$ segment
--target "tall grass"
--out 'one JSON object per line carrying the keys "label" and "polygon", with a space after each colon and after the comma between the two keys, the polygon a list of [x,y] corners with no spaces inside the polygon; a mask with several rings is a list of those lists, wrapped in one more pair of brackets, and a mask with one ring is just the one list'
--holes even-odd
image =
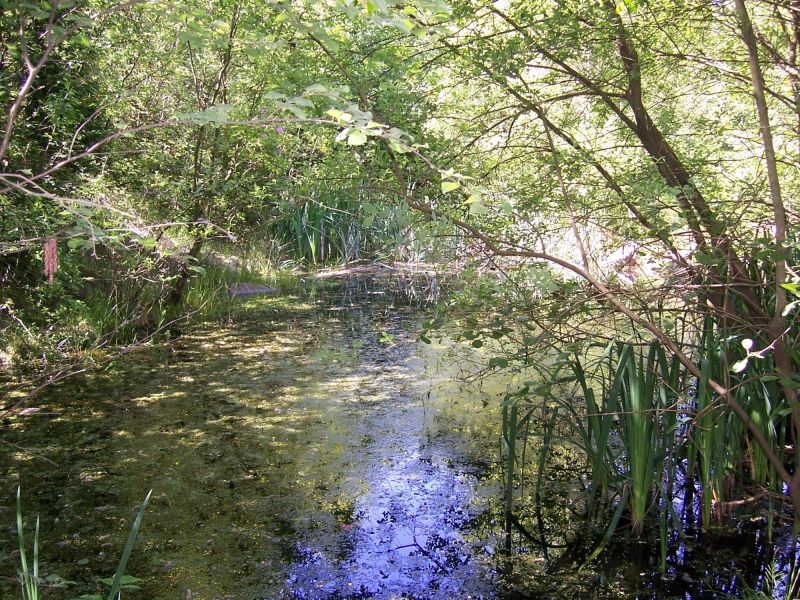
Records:
{"label": "tall grass", "polygon": [[347,263],[382,254],[397,238],[401,229],[402,213],[400,209],[378,211],[359,191],[349,192],[327,189],[323,187],[315,198],[310,198],[284,217],[272,223],[266,228],[265,237],[277,242],[281,255],[292,255],[296,262],[313,267],[328,263]]}
{"label": "tall grass", "polygon": [[365,250],[366,237],[363,232],[357,206],[353,206],[351,199],[334,196],[326,199],[326,204],[311,202],[304,203],[286,218],[271,225],[269,229],[270,235],[280,243],[285,254],[292,254],[296,261],[314,266],[327,262],[335,261],[348,262],[359,259]]}
{"label": "tall grass", "polygon": [[[502,409],[501,454],[505,456],[503,481],[504,495],[505,547],[510,554],[512,546],[512,524],[522,529],[521,524],[514,514],[514,501],[515,491],[519,489],[519,495],[523,496],[525,475],[526,457],[531,422],[538,409],[546,415],[546,407],[519,401],[519,396],[509,395],[504,402]],[[545,420],[543,441],[539,453],[539,463],[544,464],[553,442],[555,422],[557,410]],[[543,483],[541,468],[536,479],[534,494],[537,498],[541,496],[541,490]],[[542,536],[544,527],[539,513],[538,525]],[[522,450],[520,455],[518,449],[518,441],[522,442]],[[526,535],[530,536],[529,532],[522,530]]]}
{"label": "tall grass", "polygon": [[[738,374],[731,371],[730,365],[741,350],[740,337],[727,335],[708,318],[705,323],[700,345],[700,364],[702,376],[697,384],[691,434],[696,451],[690,457],[690,472],[696,468],[703,493],[701,502],[702,524],[705,529],[725,519],[724,508],[736,481],[746,481],[758,487],[778,490],[780,481],[760,447],[753,443],[740,419],[730,413],[709,388],[707,380],[725,381],[738,403],[746,409],[752,422],[760,429],[780,457],[785,458],[786,433],[789,429],[789,408],[778,389],[774,361],[770,355],[750,363],[746,373]],[[770,523],[773,515],[770,510]]]}
{"label": "tall grass", "polygon": [[[682,312],[677,316],[677,303],[657,313],[684,355],[690,357],[701,373],[687,369],[662,346],[636,337],[638,330],[625,323],[616,329],[637,343],[610,342],[597,324],[614,322],[587,317],[584,322],[562,309],[564,295],[556,295],[552,305],[526,295],[524,286],[514,280],[498,305],[528,306],[529,313],[517,317],[510,343],[503,348],[507,368],[522,380],[535,377],[544,381],[503,405],[502,451],[504,503],[507,521],[527,510],[539,523],[557,517],[566,503],[571,513],[566,522],[585,508],[585,518],[573,529],[575,546],[583,543],[585,531],[603,548],[618,529],[656,541],[661,568],[666,569],[668,558],[683,560],[669,548],[684,535],[711,536],[728,534],[736,512],[767,518],[766,534],[771,538],[774,523],[786,523],[790,513],[784,484],[751,433],[754,425],[790,473],[800,464],[800,450],[785,387],[797,386],[796,366],[800,360],[796,331],[798,308],[791,314],[783,335],[791,361],[791,374],[778,372],[774,355],[775,338],[760,330],[760,323],[728,323],[723,315]],[[774,305],[774,275],[768,260],[753,266],[753,281],[763,278],[764,286],[753,291],[767,318]],[[547,398],[535,400],[543,415],[529,434],[540,442],[537,459],[525,460],[530,419],[526,422],[528,403],[545,388]],[[549,452],[556,447],[563,449],[586,470],[569,483],[554,484],[564,480],[563,453]],[[748,415],[749,422],[738,416],[709,384],[712,379],[724,387]],[[537,484],[530,507],[519,501],[525,477]],[[554,426],[541,408],[545,405],[557,406],[559,416]],[[493,294],[476,285],[471,297],[485,302]],[[559,353],[554,365],[534,355],[554,350]],[[480,326],[465,323],[471,333]]]}
{"label": "tall grass", "polygon": [[699,452],[698,463],[698,473],[702,490],[701,515],[703,529],[708,529],[712,526],[713,506],[725,502],[725,484],[727,472],[733,461],[730,454],[738,450],[730,442],[728,426],[732,425],[730,416],[719,402],[715,402],[715,397],[708,384],[709,379],[727,375],[721,362],[719,341],[711,328],[706,328],[701,343],[702,352],[700,361],[701,377],[697,385],[695,416],[692,429],[692,438]]}
{"label": "tall grass", "polygon": [[[16,519],[20,558],[20,579],[22,591],[22,600],[39,600],[41,580],[39,573],[39,519],[37,515],[33,546],[33,556],[32,569],[28,564],[23,522],[21,495],[21,487],[18,487],[16,501]],[[126,582],[134,578],[125,575],[125,571],[136,540],[138,536],[145,511],[152,493],[150,489],[141,505],[133,522],[114,576],[108,583],[110,587],[106,600],[117,600],[121,597],[120,590],[126,586]],[[102,595],[84,595],[80,598],[87,600],[103,600]]]}
{"label": "tall grass", "polygon": [[607,497],[613,472],[614,459],[609,443],[612,430],[618,409],[618,395],[619,387],[616,381],[612,359],[613,345],[609,344],[605,349],[595,373],[595,380],[600,387],[599,402],[582,363],[577,357],[568,363],[581,389],[586,406],[586,425],[571,402],[565,404],[565,408],[573,414],[579,441],[588,458],[591,481],[589,492],[589,512],[594,515],[598,499],[603,499]]}
{"label": "tall grass", "polygon": [[139,509],[130,530],[123,552],[112,581],[107,600],[117,600],[120,588],[123,584],[124,573],[140,529],[145,510],[153,491],[151,489],[146,496]]}
{"label": "tall grass", "polygon": [[[608,544],[623,516],[627,513],[632,536],[643,536],[650,526],[657,531],[661,568],[666,568],[668,547],[674,536],[683,537],[683,518],[678,515],[673,501],[683,484],[687,487],[681,500],[685,509],[690,511],[695,487],[700,488],[699,519],[705,532],[727,517],[746,487],[765,490],[753,498],[768,497],[770,529],[775,509],[769,491],[780,492],[780,481],[761,450],[750,439],[745,425],[729,411],[707,384],[712,379],[724,382],[782,457],[787,443],[789,408],[781,397],[771,358],[767,356],[745,374],[734,373],[730,365],[742,356],[741,338],[725,334],[708,319],[695,351],[702,377],[695,379],[657,341],[644,346],[612,341],[605,346],[591,345],[585,355],[574,355],[563,360],[569,376],[554,376],[553,383],[575,386],[580,398],[549,392],[547,401],[557,406],[562,427],[586,459],[586,515],[590,522],[599,521],[605,532],[592,558]],[[505,459],[506,519],[514,508],[511,498],[515,473],[526,465],[513,456],[524,443],[523,421],[530,416],[516,412],[526,405],[517,400],[503,408],[503,437],[508,455]],[[554,424],[547,421],[535,481],[542,482]],[[541,501],[537,488],[536,501]]]}
{"label": "tall grass", "polygon": [[624,458],[627,464],[626,480],[631,489],[631,517],[633,533],[638,536],[643,532],[645,519],[654,491],[654,482],[660,475],[660,464],[662,448],[657,426],[658,414],[656,401],[657,374],[654,368],[656,346],[651,346],[646,365],[642,356],[634,357],[632,347],[626,345],[621,352],[617,369],[620,393],[621,417],[619,429],[620,438],[624,446]]}
{"label": "tall grass", "polygon": [[[653,342],[645,354],[630,344],[616,344],[612,342],[605,349],[595,369],[587,373],[582,360],[577,355],[568,362],[586,403],[583,412],[569,400],[561,399],[561,405],[571,413],[574,435],[587,457],[587,466],[590,476],[588,512],[595,514],[598,507],[604,505],[612,488],[623,486],[629,490],[627,494],[633,533],[638,536],[643,532],[646,517],[661,492],[672,489],[673,454],[678,450],[676,439],[676,404],[679,370],[675,361],[669,362],[662,348]],[[618,489],[614,495],[623,496]]]}
{"label": "tall grass", "polygon": [[37,515],[34,537],[33,548],[33,557],[32,570],[28,565],[22,513],[21,498],[21,487],[17,488],[17,510],[16,519],[20,558],[20,577],[23,600],[39,600],[39,558],[38,554],[39,548],[39,519]]}
{"label": "tall grass", "polygon": [[502,417],[502,437],[507,449],[505,479],[504,483],[505,489],[505,504],[504,508],[505,524],[505,544],[507,553],[511,551],[511,542],[514,491],[515,475],[517,463],[516,442],[520,428],[518,418],[519,409],[517,405],[503,406]]}

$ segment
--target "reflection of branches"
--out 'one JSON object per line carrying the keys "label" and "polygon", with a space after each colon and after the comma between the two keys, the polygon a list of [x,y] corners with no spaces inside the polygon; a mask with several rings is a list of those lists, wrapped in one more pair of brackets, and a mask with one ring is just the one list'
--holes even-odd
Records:
{"label": "reflection of branches", "polygon": [[436,567],[446,574],[450,574],[451,571],[436,558],[433,554],[420,544],[419,544],[414,533],[412,536],[413,542],[410,544],[406,544],[393,548],[393,550],[397,550],[410,548],[414,548],[436,565]]}

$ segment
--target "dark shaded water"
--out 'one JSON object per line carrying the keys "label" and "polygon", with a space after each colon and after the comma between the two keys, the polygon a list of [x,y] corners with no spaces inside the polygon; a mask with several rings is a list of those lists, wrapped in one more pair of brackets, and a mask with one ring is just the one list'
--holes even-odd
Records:
{"label": "dark shaded water", "polygon": [[[420,311],[408,306],[432,291],[422,286],[411,296],[355,279],[321,294],[245,300],[230,322],[197,330],[171,343],[130,354],[109,370],[68,382],[42,397],[39,412],[5,421],[0,461],[3,477],[0,499],[0,596],[18,598],[14,495],[18,484],[22,486],[27,527],[40,515],[42,571],[75,582],[67,587],[47,590],[46,598],[71,598],[103,588],[97,579],[112,575],[136,508],[148,489],[154,490],[128,572],[142,579],[141,590],[125,592],[122,597],[175,599],[516,598],[720,598],[765,584],[770,564],[783,568],[791,538],[788,528],[778,528],[778,554],[773,554],[760,523],[742,524],[738,533],[672,543],[666,574],[657,572],[655,544],[616,543],[590,569],[576,570],[597,539],[597,531],[582,535],[574,504],[581,467],[568,440],[553,453],[541,518],[540,544],[515,531],[512,558],[503,557],[497,402],[508,382],[499,377],[482,378],[479,385],[461,383],[464,373],[477,372],[486,362],[472,353],[453,353],[452,344],[416,342]],[[533,514],[519,514],[534,533]],[[520,489],[520,506],[531,507],[531,502]]]}

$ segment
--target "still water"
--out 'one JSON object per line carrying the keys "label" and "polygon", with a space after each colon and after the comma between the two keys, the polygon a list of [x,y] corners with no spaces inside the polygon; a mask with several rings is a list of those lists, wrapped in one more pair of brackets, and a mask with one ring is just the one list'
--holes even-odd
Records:
{"label": "still water", "polygon": [[[589,549],[569,511],[569,497],[554,492],[545,507],[543,545],[516,534],[511,557],[504,555],[498,405],[507,382],[490,378],[468,382],[483,362],[436,339],[430,346],[416,340],[423,312],[406,293],[353,280],[326,291],[240,300],[228,321],[195,330],[173,341],[130,353],[106,370],[70,380],[37,400],[38,412],[7,420],[3,430],[0,501],[0,596],[18,598],[14,495],[20,484],[28,531],[39,514],[41,571],[51,579],[45,598],[64,599],[104,591],[100,578],[112,576],[137,507],[149,489],[154,492],[127,572],[140,579],[122,598],[160,599],[553,598],[722,598],[763,583],[769,566],[787,556],[773,551],[756,528],[711,543],[675,544],[664,576],[653,569],[654,549],[643,545],[614,545],[597,564],[581,572],[568,558],[577,546]],[[565,474],[576,465],[565,445]]]}

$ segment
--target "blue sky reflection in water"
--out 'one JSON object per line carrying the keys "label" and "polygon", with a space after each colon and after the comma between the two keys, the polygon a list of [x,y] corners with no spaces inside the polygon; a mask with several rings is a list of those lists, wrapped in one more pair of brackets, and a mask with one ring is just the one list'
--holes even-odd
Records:
{"label": "blue sky reflection in water", "polygon": [[[350,440],[365,440],[359,448],[351,448],[343,465],[352,498],[352,518],[339,524],[336,532],[317,527],[297,532],[292,564],[282,597],[295,598],[560,598],[683,598],[687,599],[739,597],[745,588],[764,589],[770,566],[784,572],[791,549],[791,531],[777,526],[775,551],[766,541],[763,522],[744,520],[736,531],[700,536],[696,527],[699,504],[697,493],[687,495],[685,486],[678,485],[673,498],[675,513],[682,515],[687,541],[674,536],[669,548],[666,573],[659,573],[657,541],[639,544],[625,539],[625,526],[596,566],[577,573],[577,563],[564,562],[561,573],[546,572],[559,561],[560,550],[551,550],[549,561],[543,560],[540,549],[518,536],[515,542],[514,574],[499,576],[495,568],[504,563],[495,552],[502,546],[498,486],[485,483],[474,459],[483,452],[483,460],[495,461],[496,448],[486,447],[474,431],[493,427],[490,408],[502,393],[504,383],[483,396],[490,406],[481,406],[477,388],[461,387],[453,372],[430,372],[431,351],[416,345],[408,327],[415,319],[394,309],[384,312],[354,307],[344,310],[351,331],[332,344],[347,348],[355,339],[364,344],[349,372],[361,381],[353,397],[333,399],[327,409],[347,432]],[[591,551],[592,539],[581,539],[576,522],[558,524],[558,515],[550,522],[552,542],[582,545]],[[774,597],[783,597],[780,583]],[[452,405],[462,403],[453,416]],[[478,362],[465,368],[480,368]]]}
{"label": "blue sky reflection in water", "polygon": [[458,427],[453,423],[441,424],[440,402],[425,373],[425,363],[414,354],[416,344],[404,318],[396,314],[381,323],[383,342],[361,332],[356,333],[363,345],[358,366],[351,367],[362,380],[356,391],[355,406],[349,398],[332,399],[333,419],[344,419],[351,440],[361,440],[360,446],[347,453],[343,481],[351,481],[352,511],[334,532],[313,529],[299,534],[294,551],[294,564],[286,581],[285,597],[300,598],[494,598],[492,560],[495,542],[491,532],[478,533],[474,526],[486,509],[487,500],[498,488],[480,481],[467,439],[456,440]]}

